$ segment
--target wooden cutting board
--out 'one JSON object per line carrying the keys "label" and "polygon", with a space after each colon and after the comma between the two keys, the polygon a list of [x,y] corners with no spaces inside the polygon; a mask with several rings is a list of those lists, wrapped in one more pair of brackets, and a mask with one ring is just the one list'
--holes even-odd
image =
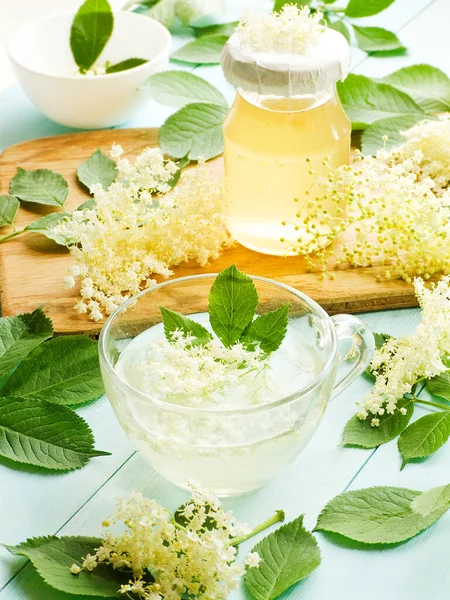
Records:
{"label": "wooden cutting board", "polygon": [[[256,253],[237,244],[203,269],[193,263],[186,263],[174,269],[174,277],[207,272],[216,272],[234,262],[246,273],[275,279],[299,289],[320,303],[329,313],[366,311],[416,306],[412,286],[402,281],[376,282],[376,275],[381,272],[381,267],[337,270],[335,280],[323,280],[315,273],[307,273],[305,261],[300,257],[274,257]],[[67,251],[41,235],[27,233],[0,245],[1,304],[4,317],[30,311],[44,303],[47,314],[52,318],[56,333],[97,333],[102,326],[73,311],[73,307],[78,296],[78,288],[67,290],[63,289],[62,280],[72,259]],[[47,168],[61,173],[69,182],[70,192],[65,209],[73,209],[89,197],[76,180],[76,168],[99,147],[107,151],[114,141],[123,147],[127,155],[135,156],[148,146],[157,145],[157,129],[121,129],[64,135],[25,142],[8,148],[0,157],[0,194],[8,193],[9,182],[19,166],[26,169]],[[37,218],[55,209],[23,202],[16,219],[16,227],[22,228]],[[209,163],[212,169],[223,170],[223,164],[221,158]],[[10,231],[5,226],[2,230],[3,236]]]}

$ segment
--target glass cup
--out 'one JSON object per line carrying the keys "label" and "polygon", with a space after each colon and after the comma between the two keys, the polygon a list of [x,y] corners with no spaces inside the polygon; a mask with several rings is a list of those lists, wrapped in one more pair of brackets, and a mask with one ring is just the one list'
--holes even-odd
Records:
{"label": "glass cup", "polygon": [[[290,303],[288,331],[285,340],[277,352],[281,352],[286,340],[290,340],[289,351],[280,363],[280,389],[286,390],[285,382],[290,384],[289,395],[281,393],[273,402],[233,408],[200,408],[170,403],[152,395],[152,390],[134,384],[146,355],[144,348],[136,344],[136,360],[132,352],[131,370],[118,372],[117,366],[126,347],[141,334],[154,327],[162,330],[160,305],[198,320],[208,312],[208,294],[217,274],[206,274],[170,280],[138,294],[126,302],[109,317],[100,335],[99,348],[101,369],[107,395],[119,421],[137,449],[158,473],[180,487],[187,488],[189,480],[193,480],[221,496],[240,494],[259,488],[276,476],[297,457],[317,428],[330,398],[342,392],[368,365],[374,349],[373,335],[361,320],[351,315],[330,316],[311,298],[291,287],[262,277],[252,277],[259,296],[257,313],[262,314]],[[306,383],[295,386],[304,361],[315,368]]]}

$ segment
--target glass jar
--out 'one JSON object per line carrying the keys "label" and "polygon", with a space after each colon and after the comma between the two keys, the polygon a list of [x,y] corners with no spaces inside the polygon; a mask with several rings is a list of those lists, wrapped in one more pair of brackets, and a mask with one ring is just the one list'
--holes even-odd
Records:
{"label": "glass jar", "polygon": [[[299,247],[308,242],[304,225],[309,200],[321,194],[317,184],[321,177],[326,177],[330,169],[349,163],[351,124],[343,110],[336,92],[336,81],[345,77],[349,59],[348,45],[345,39],[335,31],[329,30],[322,35],[320,61],[314,48],[307,56],[280,55],[267,59],[267,53],[250,52],[251,61],[246,63],[248,56],[231,37],[224,50],[222,64],[226,78],[239,86],[236,98],[224,123],[224,154],[228,201],[228,228],[233,237],[244,246],[259,252],[276,255],[293,255],[299,253]],[[320,232],[326,241],[326,231]]]}

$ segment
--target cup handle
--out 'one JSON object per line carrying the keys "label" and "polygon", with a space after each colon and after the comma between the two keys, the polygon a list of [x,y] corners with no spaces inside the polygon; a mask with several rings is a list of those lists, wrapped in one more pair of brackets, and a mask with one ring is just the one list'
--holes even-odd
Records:
{"label": "cup handle", "polygon": [[[375,348],[374,338],[373,334],[364,322],[354,315],[340,314],[331,317],[335,327],[338,339],[339,353],[337,373],[337,380],[333,388],[332,397],[334,398],[347,388],[368,366],[372,358]],[[339,376],[343,370],[345,374]]]}

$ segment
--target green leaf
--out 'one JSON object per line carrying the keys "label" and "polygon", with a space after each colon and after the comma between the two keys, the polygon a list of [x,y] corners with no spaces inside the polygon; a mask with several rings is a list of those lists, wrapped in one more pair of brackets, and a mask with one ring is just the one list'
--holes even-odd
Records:
{"label": "green leaf", "polygon": [[381,79],[380,81],[388,84],[408,94],[427,113],[432,113],[445,112],[450,110],[450,79],[444,72],[437,68],[426,64],[418,64],[405,67],[394,72]]}
{"label": "green leaf", "polygon": [[266,537],[252,549],[261,556],[261,563],[256,567],[248,568],[244,577],[245,584],[252,595],[256,600],[272,600],[277,597],[291,586],[310,574],[319,566],[321,559],[319,548],[313,535],[303,527],[303,515],[293,521],[284,525]]}
{"label": "green leaf", "polygon": [[173,157],[180,158],[187,156],[192,160],[213,158],[223,152],[223,140],[222,131],[223,121],[227,113],[227,107],[218,105],[203,103],[193,103],[185,106],[168,118],[160,129],[159,136],[160,145],[163,151]]}
{"label": "green leaf", "polygon": [[363,129],[368,125],[380,119],[390,117],[408,114],[424,115],[422,109],[406,94],[389,85],[382,83],[378,83],[362,75],[350,74],[345,81],[337,84],[340,99],[344,109],[351,120],[354,129]]}
{"label": "green leaf", "polygon": [[86,336],[79,335],[57,337],[35,348],[22,362],[12,375],[1,392],[5,396],[17,396],[46,401],[56,404],[73,405],[91,401],[100,397],[104,391],[99,364],[97,343]]}
{"label": "green leaf", "polygon": [[377,427],[371,427],[371,417],[361,420],[355,415],[348,421],[344,429],[343,435],[342,444],[348,446],[356,446],[364,448],[373,448],[386,443],[397,437],[407,426],[414,412],[414,401],[404,398],[397,401],[397,407],[406,409],[406,413],[404,416],[398,409],[392,414],[387,413],[378,417],[381,424]]}
{"label": "green leaf", "polygon": [[177,330],[181,331],[186,335],[190,335],[195,337],[199,343],[206,343],[212,339],[212,335],[200,324],[193,320],[186,317],[180,313],[163,307],[161,305],[160,309],[163,319],[164,330],[166,338],[170,341],[172,338],[172,333]]}
{"label": "green leaf", "polygon": [[188,43],[174,52],[171,58],[178,61],[186,62],[196,64],[216,64],[220,63],[220,58],[222,50],[228,38],[226,35],[207,35]]}
{"label": "green leaf", "polygon": [[398,447],[403,460],[402,465],[402,469],[411,459],[424,458],[429,456],[438,450],[442,445],[446,443],[450,435],[450,411],[444,411],[427,415],[419,419],[406,428],[400,436],[398,442]]}
{"label": "green leaf", "polygon": [[212,285],[209,296],[209,311],[210,323],[213,330],[226,347],[230,347],[237,342],[248,325],[252,322],[258,302],[258,295],[254,284],[251,278],[238,270],[235,263],[220,272]]}
{"label": "green leaf", "polygon": [[106,74],[111,74],[120,72],[124,71],[140,66],[149,62],[147,59],[137,58],[130,58],[109,66],[106,69]]}
{"label": "green leaf", "polygon": [[438,510],[425,517],[412,510],[411,502],[422,493],[411,489],[386,486],[379,486],[353,491],[344,492],[333,499],[327,504],[320,514],[314,531],[324,531],[336,533],[356,541],[368,544],[390,544],[406,541],[434,523],[441,516],[445,513],[446,509]]}
{"label": "green leaf", "polygon": [[94,439],[92,433],[87,423],[70,408],[31,398],[0,398],[0,454],[10,460],[56,470],[71,470],[80,468],[86,464],[91,457],[101,456],[110,454],[93,449]]}
{"label": "green leaf", "polygon": [[183,157],[176,162],[177,169],[172,176],[167,182],[167,183],[172,189],[177,184],[181,176],[183,170],[186,166],[190,164],[190,159],[186,157]]}
{"label": "green leaf", "polygon": [[199,102],[204,102],[227,106],[226,100],[218,89],[202,78],[186,71],[174,71],[176,70],[156,73],[150,76],[146,81],[144,85],[144,89],[148,90],[152,99],[163,105],[180,108],[190,103]]}
{"label": "green leaf", "polygon": [[397,57],[404,56],[408,53],[408,48],[404,46],[400,46],[399,48],[391,50],[380,50],[371,52],[371,56],[375,57],[388,58],[392,57],[393,58]]}
{"label": "green leaf", "polygon": [[350,0],[345,10],[345,13],[348,17],[357,18],[372,16],[381,12],[393,4],[394,0]]}
{"label": "green leaf", "polygon": [[35,348],[40,344],[53,335],[53,328],[51,320],[44,313],[41,307],[31,313],[27,313],[11,317],[4,317],[0,319],[0,379],[8,375],[15,366],[19,363]]}
{"label": "green leaf", "polygon": [[349,44],[351,40],[350,32],[348,26],[342,21],[340,19],[329,24],[329,27],[334,30],[340,33],[345,37],[348,42]]}
{"label": "green leaf", "polygon": [[414,499],[410,507],[416,512],[423,516],[427,516],[438,510],[450,508],[450,484],[433,488],[422,493]]}
{"label": "green leaf", "polygon": [[276,310],[260,315],[254,320],[249,325],[245,330],[242,337],[239,341],[246,345],[251,347],[257,345],[266,353],[270,353],[278,349],[282,342],[286,334],[288,325],[288,316],[290,305],[289,303]]}
{"label": "green leaf", "polygon": [[381,333],[377,333],[373,333],[375,343],[375,347],[377,350],[381,348],[388,340],[393,338],[389,334]]}
{"label": "green leaf", "polygon": [[362,27],[353,25],[353,27],[357,44],[360,49],[366,52],[385,51],[395,50],[405,48],[395,33],[380,27]]}
{"label": "green leaf", "polygon": [[96,202],[94,198],[92,198],[79,205],[75,210],[79,211],[82,210],[91,210],[95,208],[96,204]]}
{"label": "green leaf", "polygon": [[40,218],[25,227],[25,231],[27,231],[41,234],[54,241],[58,244],[64,246],[70,245],[74,243],[74,239],[69,236],[65,236],[53,231],[52,228],[59,224],[63,219],[70,218],[70,213],[62,212],[55,213],[51,213]]}
{"label": "green leaf", "polygon": [[[391,149],[405,143],[405,139],[401,132],[406,131],[424,119],[424,115],[420,114],[413,114],[386,118],[376,121],[367,127],[362,134],[362,152],[365,154],[375,154],[381,148]],[[383,135],[388,137],[387,141],[383,143]]]}
{"label": "green leaf", "polygon": [[128,10],[133,7],[137,7],[133,10],[135,10],[143,8],[150,8],[158,4],[159,0],[129,0],[122,8],[122,10]]}
{"label": "green leaf", "polygon": [[210,0],[206,2],[195,0],[175,0],[175,8],[176,16],[178,17],[182,24],[186,26],[207,16],[212,16],[214,10],[220,9],[220,4],[219,4]]}
{"label": "green leaf", "polygon": [[[392,338],[390,335],[382,333],[373,333],[375,345],[376,350],[379,350],[388,340]],[[374,380],[376,379],[372,373],[372,372],[370,364],[369,364],[364,373],[368,376]]]}
{"label": "green leaf", "polygon": [[9,195],[0,195],[0,227],[7,225],[12,225],[15,217],[20,206],[20,202],[16,197]]}
{"label": "green leaf", "polygon": [[442,374],[427,380],[426,385],[427,391],[434,395],[444,399],[450,401],[450,372],[446,372]]}
{"label": "green leaf", "polygon": [[210,25],[201,26],[195,25],[190,25],[193,27],[195,36],[199,38],[202,37],[212,35],[223,35],[228,37],[232,35],[235,29],[238,24],[238,21],[232,21],[234,22],[229,22]]}
{"label": "green leaf", "polygon": [[11,194],[23,201],[53,206],[63,207],[68,195],[69,190],[67,182],[62,175],[47,169],[38,169],[31,172],[19,167],[16,174],[10,183],[9,190]]}
{"label": "green leaf", "polygon": [[107,0],[86,0],[81,6],[76,14],[71,27],[70,38],[70,45],[75,62],[82,72],[90,69],[99,57],[112,34],[114,23],[114,18],[109,4]]}
{"label": "green leaf", "polygon": [[166,27],[170,27],[175,19],[176,16],[175,11],[175,0],[161,0],[158,2],[154,2],[152,6],[148,10],[143,13],[144,15],[154,19],[161,23]]}
{"label": "green leaf", "polygon": [[118,174],[118,169],[115,161],[108,156],[104,154],[100,148],[98,148],[91,157],[84,162],[78,167],[77,174],[78,180],[90,190],[95,185],[100,183],[105,191],[115,180]]}
{"label": "green leaf", "polygon": [[81,558],[89,554],[94,555],[96,548],[101,546],[103,542],[101,538],[77,536],[65,537],[48,536],[46,537],[32,538],[15,546],[4,546],[13,554],[27,557],[31,562],[45,582],[54,588],[68,594],[111,598],[124,596],[119,592],[120,584],[120,572],[114,570],[103,565],[97,567],[92,572],[82,571],[77,575],[73,575],[70,571],[71,564],[81,565]]}
{"label": "green leaf", "polygon": [[181,157],[176,163],[180,170],[181,171],[187,166],[191,163],[190,159],[185,156],[186,157]]}
{"label": "green leaf", "polygon": [[[184,503],[175,511],[173,515],[174,521],[183,527],[185,527],[191,523],[194,518],[198,515],[200,509],[199,508],[192,499]],[[203,523],[201,530],[203,532],[207,531],[211,531],[218,528],[218,524],[216,519],[208,514],[211,512],[211,504],[205,504],[204,509],[207,516]],[[185,514],[185,510],[187,506],[191,506],[193,510],[192,511],[192,515],[188,518]]]}
{"label": "green leaf", "polygon": [[291,5],[295,5],[299,7],[306,6],[311,4],[312,0],[275,0],[273,10],[273,12],[278,12],[282,9],[284,5],[288,4]]}

